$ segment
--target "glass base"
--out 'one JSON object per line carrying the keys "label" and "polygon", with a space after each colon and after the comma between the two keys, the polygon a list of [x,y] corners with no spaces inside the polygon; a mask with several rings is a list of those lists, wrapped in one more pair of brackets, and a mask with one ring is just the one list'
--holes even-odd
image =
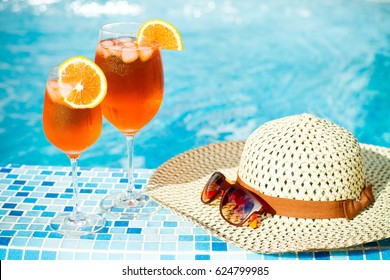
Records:
{"label": "glass base", "polygon": [[133,219],[139,217],[145,216],[149,216],[157,212],[160,208],[160,206],[148,196],[142,192],[132,193],[123,192],[109,195],[102,199],[100,203],[101,208],[104,212],[113,216],[120,219]]}
{"label": "glass base", "polygon": [[81,236],[95,233],[101,230],[105,226],[106,220],[102,217],[96,214],[87,213],[89,214],[82,213],[76,214],[72,213],[72,214],[65,213],[57,216],[52,219],[50,223],[51,228],[57,232],[66,236]]}

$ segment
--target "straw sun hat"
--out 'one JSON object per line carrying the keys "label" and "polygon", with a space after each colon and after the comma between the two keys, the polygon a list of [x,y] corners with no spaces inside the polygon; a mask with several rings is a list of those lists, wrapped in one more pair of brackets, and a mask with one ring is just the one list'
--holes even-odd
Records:
{"label": "straw sun hat", "polygon": [[[359,144],[353,135],[343,128],[326,120],[307,114],[302,114],[283,118],[268,122],[256,129],[244,143],[239,141],[216,143],[188,151],[169,160],[158,168],[148,182],[148,194],[159,203],[198,225],[217,237],[249,251],[267,253],[343,248],[390,237],[390,148]],[[260,216],[257,229],[246,226],[237,227],[225,222],[219,211],[219,199],[210,204],[203,204],[200,199],[200,193],[213,172],[218,170],[222,172],[226,177],[262,194],[263,199],[276,211],[275,215]]]}

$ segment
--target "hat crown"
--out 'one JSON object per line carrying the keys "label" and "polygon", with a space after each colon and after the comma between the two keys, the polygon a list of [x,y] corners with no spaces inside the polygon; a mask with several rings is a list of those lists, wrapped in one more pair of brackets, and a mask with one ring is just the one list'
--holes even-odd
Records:
{"label": "hat crown", "polygon": [[279,119],[265,123],[253,132],[246,141],[239,165],[238,174],[242,181],[266,195],[283,198],[313,201],[330,201],[352,199],[358,199],[364,187],[365,180],[363,169],[363,160],[360,146],[356,138],[345,129],[329,121],[307,114],[302,114]]}

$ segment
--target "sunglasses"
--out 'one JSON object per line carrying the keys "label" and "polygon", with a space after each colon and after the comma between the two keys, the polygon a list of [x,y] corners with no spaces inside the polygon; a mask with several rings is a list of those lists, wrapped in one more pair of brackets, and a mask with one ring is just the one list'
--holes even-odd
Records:
{"label": "sunglasses", "polygon": [[209,204],[219,197],[222,196],[220,203],[220,212],[222,217],[229,223],[236,226],[240,226],[247,222],[252,217],[253,222],[253,216],[257,219],[257,214],[261,214],[265,212],[272,213],[274,212],[270,206],[258,195],[252,191],[250,191],[237,183],[229,180],[220,172],[216,172],[214,172],[204,187],[201,194],[201,201],[206,204]]}

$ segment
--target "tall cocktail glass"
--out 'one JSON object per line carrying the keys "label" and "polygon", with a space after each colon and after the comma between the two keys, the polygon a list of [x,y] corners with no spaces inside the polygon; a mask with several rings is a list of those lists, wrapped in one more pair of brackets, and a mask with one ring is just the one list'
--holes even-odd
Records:
{"label": "tall cocktail glass", "polygon": [[72,213],[67,213],[61,214],[53,218],[50,223],[51,227],[58,232],[65,235],[73,235],[80,236],[96,232],[103,228],[105,224],[105,219],[99,215],[94,213],[87,213],[83,212],[80,206],[78,194],[77,166],[79,156],[99,138],[102,128],[102,115],[100,105],[94,108],[80,109],[74,109],[65,103],[61,93],[65,89],[61,89],[58,83],[58,66],[50,68],[49,76],[46,85],[43,110],[43,126],[45,135],[50,142],[68,156],[70,160],[71,166],[74,205]]}
{"label": "tall cocktail glass", "polygon": [[100,29],[99,40],[96,51],[95,62],[103,71],[107,79],[108,88],[106,97],[101,105],[104,117],[125,136],[127,143],[128,173],[128,179],[126,191],[110,195],[104,198],[101,203],[101,208],[105,211],[123,218],[132,218],[141,214],[149,214],[145,212],[139,210],[148,203],[149,198],[144,191],[135,190],[134,185],[133,151],[134,137],[157,113],[162,103],[164,83],[163,65],[159,47],[138,47],[135,42],[140,24],[129,22],[119,22],[103,25]]}

